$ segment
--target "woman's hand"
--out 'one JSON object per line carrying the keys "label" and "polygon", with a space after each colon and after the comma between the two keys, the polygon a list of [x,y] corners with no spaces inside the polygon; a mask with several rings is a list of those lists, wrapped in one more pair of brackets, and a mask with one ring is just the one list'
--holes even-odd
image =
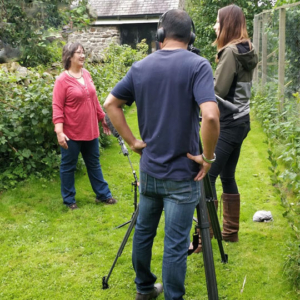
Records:
{"label": "woman's hand", "polygon": [[187,157],[192,160],[194,161],[200,165],[200,170],[199,172],[194,179],[195,181],[199,181],[203,179],[206,175],[211,167],[211,164],[204,161],[202,155],[200,155],[194,156],[189,153],[187,153]]}
{"label": "woman's hand", "polygon": [[101,121],[104,134],[109,135],[111,135],[111,132],[106,122],[105,118],[104,117],[102,121]]}
{"label": "woman's hand", "polygon": [[58,133],[57,132],[57,137],[59,145],[63,148],[66,149],[68,149],[68,146],[67,141],[69,141],[69,138],[62,132]]}

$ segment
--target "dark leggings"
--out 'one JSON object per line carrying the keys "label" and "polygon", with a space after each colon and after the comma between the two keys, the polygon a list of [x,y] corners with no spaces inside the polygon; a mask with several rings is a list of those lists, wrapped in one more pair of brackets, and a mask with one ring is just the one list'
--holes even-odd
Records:
{"label": "dark leggings", "polygon": [[209,171],[209,175],[213,192],[214,199],[217,199],[216,189],[215,184],[216,180],[219,175],[222,183],[223,193],[230,194],[238,194],[238,188],[235,179],[235,172],[239,157],[242,144],[247,135],[250,130],[250,122],[246,122],[234,127],[229,127],[221,128],[219,137],[215,151],[216,157],[216,161],[212,165]]}

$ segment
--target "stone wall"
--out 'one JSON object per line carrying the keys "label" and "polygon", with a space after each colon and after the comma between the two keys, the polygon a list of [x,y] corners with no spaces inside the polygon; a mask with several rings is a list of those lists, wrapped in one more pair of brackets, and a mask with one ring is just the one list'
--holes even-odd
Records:
{"label": "stone wall", "polygon": [[21,52],[20,48],[13,48],[11,45],[7,44],[0,40],[0,64],[2,63],[6,63],[10,61],[15,61],[19,60],[21,56]]}
{"label": "stone wall", "polygon": [[74,42],[76,41],[81,43],[84,47],[86,51],[88,57],[93,61],[101,61],[103,56],[102,54],[104,49],[108,47],[110,43],[115,43],[120,44],[120,37],[119,26],[94,26],[85,31],[79,32],[75,32],[69,35],[68,40],[70,42]]}
{"label": "stone wall", "polygon": [[185,7],[185,0],[179,0],[178,7],[180,9],[184,9]]}

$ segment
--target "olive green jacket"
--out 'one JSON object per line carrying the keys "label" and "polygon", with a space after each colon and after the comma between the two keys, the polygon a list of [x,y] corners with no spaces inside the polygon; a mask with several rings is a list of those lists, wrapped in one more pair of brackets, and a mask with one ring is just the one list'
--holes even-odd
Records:
{"label": "olive green jacket", "polygon": [[244,44],[230,45],[221,50],[218,54],[219,62],[215,74],[215,93],[222,98],[234,104],[238,108],[239,112],[235,113],[226,108],[224,108],[222,104],[219,105],[220,113],[220,122],[224,124],[236,123],[235,121],[249,114],[250,110],[250,102],[253,72],[258,62],[258,58],[253,45],[250,51],[243,47]]}

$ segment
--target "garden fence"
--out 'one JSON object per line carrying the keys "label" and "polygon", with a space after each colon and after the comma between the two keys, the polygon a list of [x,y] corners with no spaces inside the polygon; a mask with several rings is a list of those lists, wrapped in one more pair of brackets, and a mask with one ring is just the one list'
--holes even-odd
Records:
{"label": "garden fence", "polygon": [[253,42],[258,52],[259,62],[254,74],[254,85],[263,89],[271,85],[276,86],[275,90],[279,99],[279,110],[283,110],[284,102],[291,98],[296,99],[292,95],[300,91],[300,2],[286,5],[270,10],[263,11],[263,12],[254,16],[254,31]]}

